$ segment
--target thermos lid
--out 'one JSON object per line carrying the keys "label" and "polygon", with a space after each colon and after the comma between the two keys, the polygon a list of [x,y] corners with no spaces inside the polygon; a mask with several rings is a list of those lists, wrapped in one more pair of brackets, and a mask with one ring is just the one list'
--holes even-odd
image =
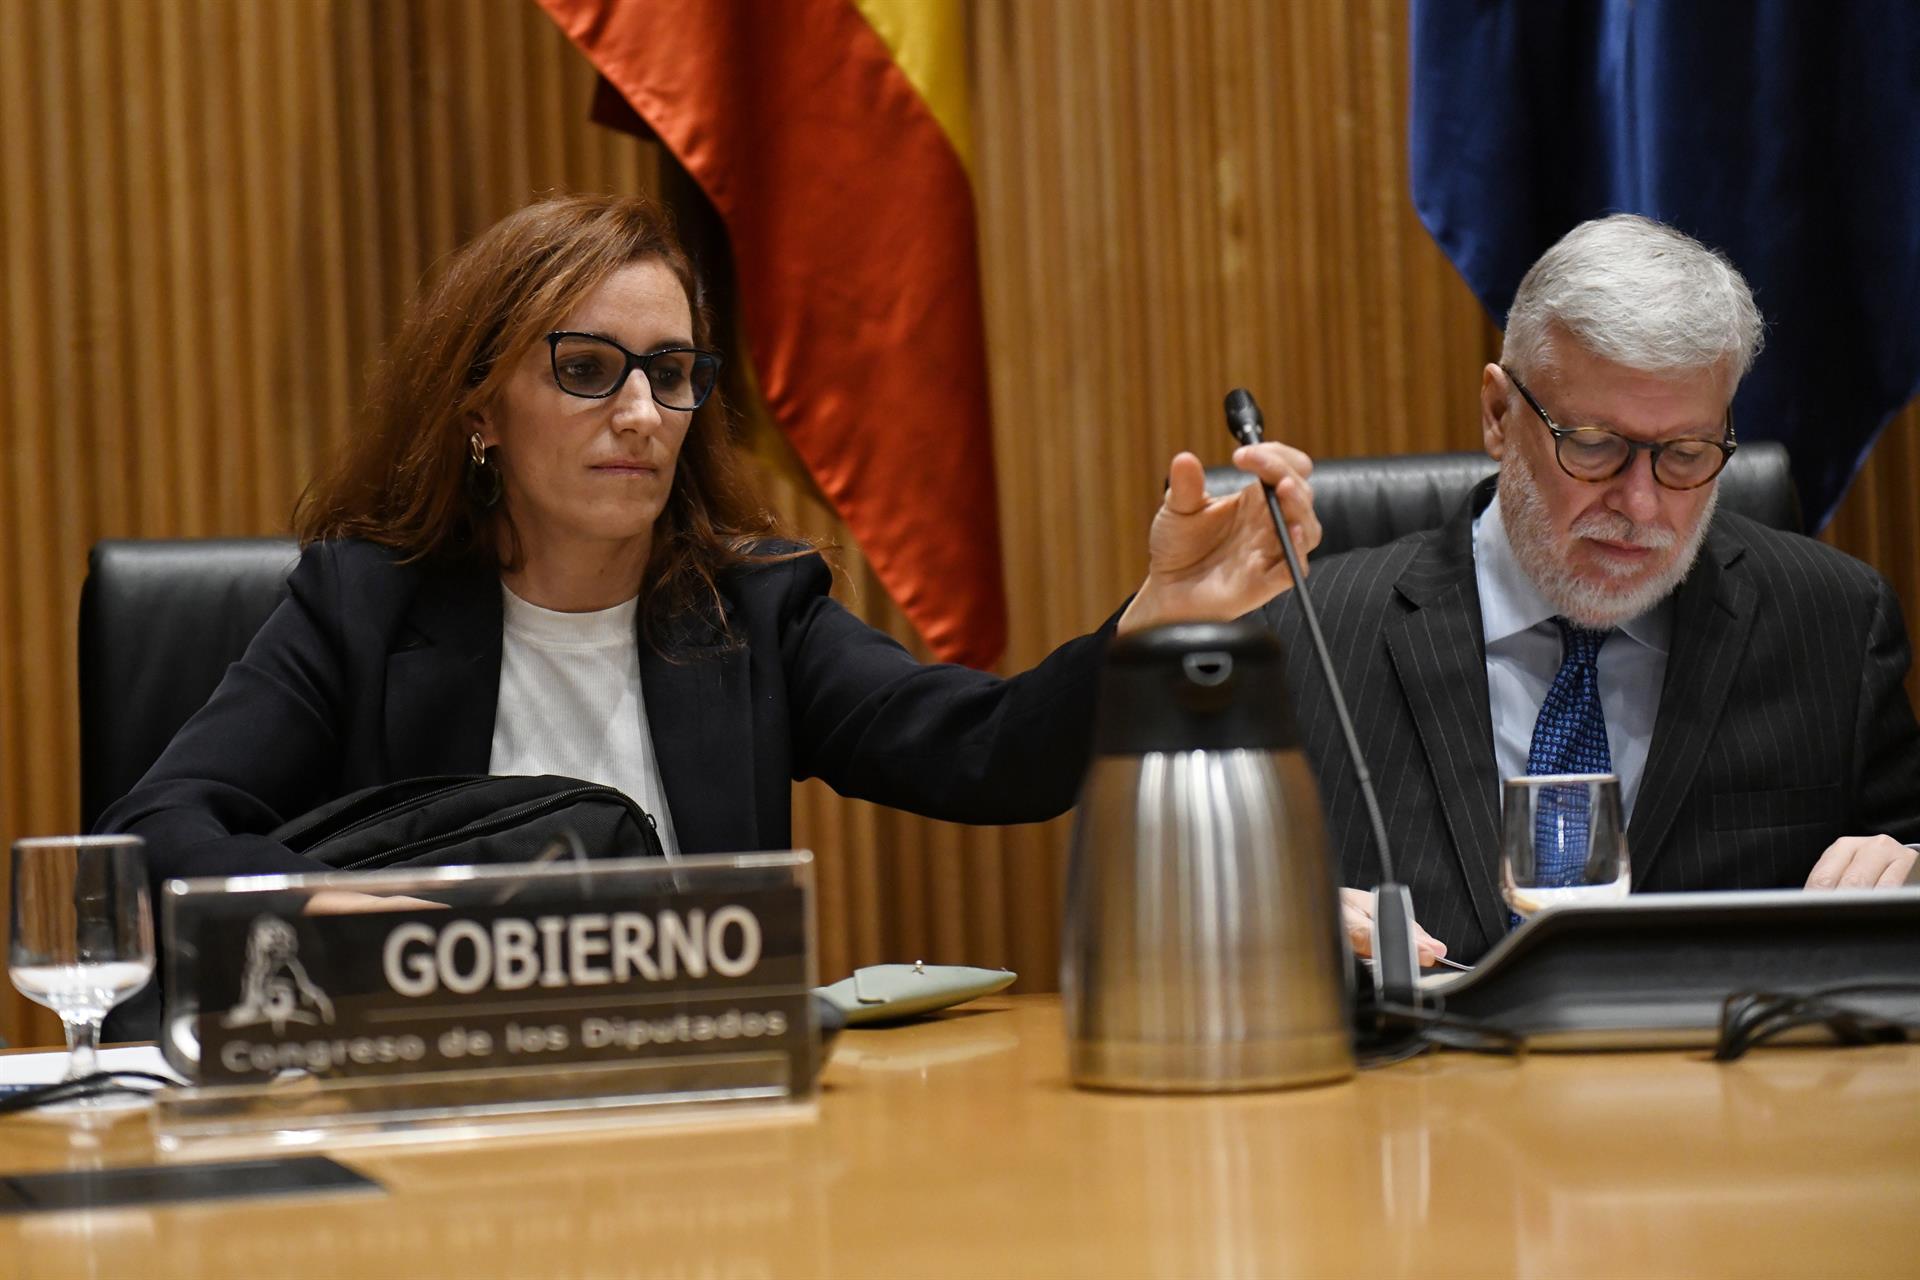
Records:
{"label": "thermos lid", "polygon": [[1116,639],[1108,650],[1095,726],[1095,752],[1104,756],[1192,750],[1282,750],[1297,746],[1298,738],[1285,677],[1283,651],[1277,636],[1264,626],[1245,620],[1226,623],[1186,623],[1150,629]]}

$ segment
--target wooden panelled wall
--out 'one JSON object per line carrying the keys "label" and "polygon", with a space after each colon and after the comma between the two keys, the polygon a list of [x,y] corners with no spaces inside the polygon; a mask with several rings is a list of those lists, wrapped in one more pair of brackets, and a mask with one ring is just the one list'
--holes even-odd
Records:
{"label": "wooden panelled wall", "polygon": [[[100,537],[281,533],[296,493],[348,427],[366,368],[423,268],[465,238],[543,189],[656,190],[661,168],[650,147],[586,123],[592,73],[529,0],[0,0],[0,306],[0,836],[67,831],[77,822],[74,620],[87,547]],[[1135,583],[1165,461],[1181,447],[1222,459],[1221,390],[1245,383],[1261,397],[1273,432],[1327,455],[1476,447],[1474,386],[1496,334],[1411,213],[1405,174],[1406,28],[1398,0],[1276,5],[1263,0],[980,0],[973,9],[978,185],[1012,634],[1009,671],[1101,620]],[[1013,966],[1030,990],[1053,986],[1066,825],[969,831],[846,802],[812,783],[797,788],[796,837],[820,851],[823,974],[881,959],[924,959]],[[1920,453],[1911,409],[1884,440],[1829,536],[1890,574],[1910,608],[1920,595]],[[776,504],[798,526],[846,544],[846,595],[864,617],[906,635],[847,537],[808,489],[775,466],[767,479]],[[52,1024],[0,993],[0,1035],[52,1040]]]}

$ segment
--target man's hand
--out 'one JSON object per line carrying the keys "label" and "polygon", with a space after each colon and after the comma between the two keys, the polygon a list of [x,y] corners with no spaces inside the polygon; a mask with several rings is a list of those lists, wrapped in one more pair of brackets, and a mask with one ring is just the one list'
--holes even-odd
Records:
{"label": "man's hand", "polygon": [[[1368,891],[1342,887],[1340,893],[1343,921],[1351,945],[1356,955],[1366,957],[1371,955],[1373,911],[1373,895]],[[1419,967],[1430,967],[1447,952],[1447,945],[1430,935],[1416,923],[1414,930]]]}
{"label": "man's hand", "polygon": [[1829,846],[1816,863],[1804,885],[1809,890],[1891,888],[1904,886],[1916,862],[1916,851],[1883,834],[1873,836],[1843,837]]}
{"label": "man's hand", "polygon": [[[1119,634],[1171,622],[1232,620],[1254,610],[1293,585],[1260,485],[1250,485],[1231,498],[1209,499],[1205,492],[1204,469],[1196,456],[1183,452],[1174,458],[1169,471],[1169,487],[1149,534],[1149,566],[1146,580],[1118,623]],[[1233,463],[1274,488],[1296,549],[1303,559],[1321,540],[1321,526],[1313,511],[1309,477],[1313,462],[1303,451],[1269,441],[1235,450]]]}

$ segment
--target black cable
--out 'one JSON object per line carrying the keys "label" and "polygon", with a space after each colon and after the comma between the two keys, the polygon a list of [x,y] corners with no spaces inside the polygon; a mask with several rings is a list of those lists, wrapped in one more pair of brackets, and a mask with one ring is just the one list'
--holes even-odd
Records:
{"label": "black cable", "polygon": [[[1810,1026],[1823,1026],[1843,1045],[1902,1043],[1920,1036],[1920,1021],[1837,1002],[1847,996],[1920,995],[1920,982],[1842,983],[1799,993],[1741,992],[1728,996],[1723,1005],[1719,1040],[1712,1058],[1720,1062],[1734,1061],[1751,1049],[1788,1032]],[[1444,1013],[1443,1007],[1426,1008],[1381,1002],[1370,1007],[1379,1018],[1375,1032],[1361,1036],[1356,1049],[1360,1067],[1370,1069],[1405,1061],[1438,1047],[1481,1053],[1525,1055],[1525,1037],[1474,1019]]]}
{"label": "black cable", "polygon": [[1720,1035],[1713,1057],[1715,1061],[1734,1061],[1755,1047],[1788,1032],[1808,1026],[1825,1026],[1842,1044],[1898,1043],[1920,1034],[1920,1020],[1903,1018],[1834,1002],[1841,997],[1887,994],[1920,995],[1920,982],[1878,982],[1834,985],[1799,993],[1741,992],[1731,995],[1723,1002]]}
{"label": "black cable", "polygon": [[34,1086],[0,1097],[0,1115],[14,1114],[46,1106],[116,1093],[148,1094],[156,1087],[173,1087],[179,1082],[154,1073],[125,1070],[103,1070],[73,1079]]}
{"label": "black cable", "polygon": [[1382,1019],[1382,1031],[1361,1038],[1357,1045],[1357,1059],[1361,1069],[1371,1069],[1405,1061],[1438,1047],[1492,1055],[1523,1056],[1527,1048],[1523,1036],[1472,1018],[1446,1013],[1441,999],[1430,1007],[1379,1002],[1371,1007]]}

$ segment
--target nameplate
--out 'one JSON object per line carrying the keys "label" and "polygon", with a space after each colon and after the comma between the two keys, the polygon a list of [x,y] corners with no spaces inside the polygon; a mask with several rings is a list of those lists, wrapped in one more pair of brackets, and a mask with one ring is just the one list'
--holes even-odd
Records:
{"label": "nameplate", "polygon": [[[270,1080],[290,1071],[335,1079],[657,1064],[681,1067],[670,1075],[680,1089],[703,1060],[728,1063],[727,1080],[738,1082],[740,1062],[765,1063],[764,1078],[807,1089],[816,1069],[816,1036],[811,1020],[810,859],[803,853],[725,858],[603,861],[571,866],[171,882],[168,887],[167,1055],[200,1086]],[[356,911],[319,913],[322,895],[359,894]]]}

